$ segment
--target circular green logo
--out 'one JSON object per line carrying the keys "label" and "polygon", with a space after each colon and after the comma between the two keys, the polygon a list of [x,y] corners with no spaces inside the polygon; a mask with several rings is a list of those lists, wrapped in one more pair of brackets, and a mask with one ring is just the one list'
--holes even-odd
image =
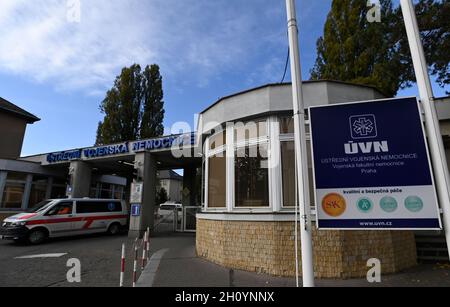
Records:
{"label": "circular green logo", "polygon": [[405,206],[409,211],[414,212],[420,212],[424,207],[424,205],[422,199],[416,196],[410,196],[406,198],[405,202]]}
{"label": "circular green logo", "polygon": [[367,198],[363,198],[359,200],[358,201],[357,206],[360,211],[364,213],[369,213],[373,208],[373,204],[371,200]]}
{"label": "circular green logo", "polygon": [[387,196],[385,197],[383,197],[380,202],[380,207],[381,205],[382,210],[388,213],[391,213],[396,211],[398,207],[398,204],[395,198]]}

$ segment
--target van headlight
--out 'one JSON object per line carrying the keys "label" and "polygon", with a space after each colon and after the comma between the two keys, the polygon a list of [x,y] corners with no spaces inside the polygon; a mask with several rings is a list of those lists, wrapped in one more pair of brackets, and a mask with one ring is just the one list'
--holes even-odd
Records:
{"label": "van headlight", "polygon": [[26,224],[26,222],[15,222],[10,225],[12,226],[25,226]]}

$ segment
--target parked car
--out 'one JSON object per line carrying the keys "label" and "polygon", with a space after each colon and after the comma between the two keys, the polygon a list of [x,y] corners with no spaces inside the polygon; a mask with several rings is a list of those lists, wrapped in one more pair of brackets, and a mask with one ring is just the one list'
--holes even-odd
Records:
{"label": "parked car", "polygon": [[126,205],[124,201],[107,199],[93,199],[85,198],[83,199],[59,199],[47,200],[40,203],[28,212],[15,215],[4,220],[0,228],[0,239],[13,240],[17,241],[26,240],[32,244],[40,244],[50,237],[61,237],[88,234],[106,232],[112,235],[118,234],[123,227],[127,225],[128,214]]}
{"label": "parked car", "polygon": [[179,222],[181,220],[182,216],[183,205],[179,202],[169,201],[159,205],[158,212],[158,217],[163,220],[167,222],[171,222],[174,220],[173,217],[176,211],[177,213]]}

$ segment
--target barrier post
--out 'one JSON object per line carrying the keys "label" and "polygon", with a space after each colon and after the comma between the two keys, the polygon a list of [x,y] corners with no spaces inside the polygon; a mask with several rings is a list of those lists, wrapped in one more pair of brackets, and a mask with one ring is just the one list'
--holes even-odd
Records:
{"label": "barrier post", "polygon": [[145,232],[143,240],[142,254],[141,265],[141,269],[144,270],[146,265],[147,260],[146,253],[148,237],[148,232]]}
{"label": "barrier post", "polygon": [[132,286],[135,287],[136,287],[137,280],[137,276],[138,260],[138,239],[135,240],[134,251],[134,258],[133,273],[133,277]]}
{"label": "barrier post", "polygon": [[126,251],[125,244],[122,244],[121,264],[120,281],[120,287],[123,287],[124,285],[125,266],[125,253]]}

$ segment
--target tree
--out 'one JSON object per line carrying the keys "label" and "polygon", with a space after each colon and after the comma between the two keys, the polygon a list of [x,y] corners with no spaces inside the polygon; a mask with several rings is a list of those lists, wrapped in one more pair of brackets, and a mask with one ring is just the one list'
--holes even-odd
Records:
{"label": "tree", "polygon": [[168,201],[169,200],[167,190],[164,188],[162,188],[157,192],[156,197],[156,204],[159,205],[164,203]]}
{"label": "tree", "polygon": [[142,73],[140,65],[135,64],[128,68],[123,68],[121,74],[117,76],[112,89],[108,91],[105,98],[100,105],[100,110],[105,116],[103,121],[99,123],[97,131],[96,145],[101,145],[139,139],[159,136],[163,134],[164,107],[162,85],[162,79],[157,65],[147,66]]}
{"label": "tree", "polygon": [[143,107],[143,113],[141,127],[141,138],[148,138],[161,135],[164,133],[163,121],[165,113],[164,108],[162,84],[162,77],[160,73],[158,65],[151,65],[146,67],[143,73],[144,78]]}
{"label": "tree", "polygon": [[[415,7],[422,38],[424,49],[428,64],[430,65],[430,73],[435,77],[439,85],[444,88],[450,84],[450,17],[450,1],[420,0]],[[400,34],[397,32],[401,46],[402,57],[408,61],[411,62],[408,42],[404,31],[404,27],[398,26],[397,31],[400,29]],[[409,65],[410,69],[406,70],[403,78],[411,81],[415,80],[414,72],[411,65]],[[402,17],[401,8],[397,8],[396,15],[399,24],[402,25]]]}
{"label": "tree", "polygon": [[[324,28],[324,35],[317,41],[317,48],[318,56],[314,67],[311,72],[312,80],[325,79],[331,79],[373,86],[389,97],[397,94],[398,90],[410,86],[415,80],[403,19],[400,8],[394,9],[391,0],[380,0],[381,16],[381,22],[368,22],[367,14],[372,7],[367,6],[367,0],[334,0]],[[416,7],[422,27],[428,29],[423,34],[430,65],[434,68],[430,71],[436,75],[441,73],[441,85],[445,84],[446,74],[448,79],[448,53],[445,48],[446,44],[441,42],[444,46],[439,48],[440,52],[433,52],[439,43],[438,34],[448,38],[448,21],[443,17],[444,9],[448,5],[443,2],[432,0],[421,0]]]}

